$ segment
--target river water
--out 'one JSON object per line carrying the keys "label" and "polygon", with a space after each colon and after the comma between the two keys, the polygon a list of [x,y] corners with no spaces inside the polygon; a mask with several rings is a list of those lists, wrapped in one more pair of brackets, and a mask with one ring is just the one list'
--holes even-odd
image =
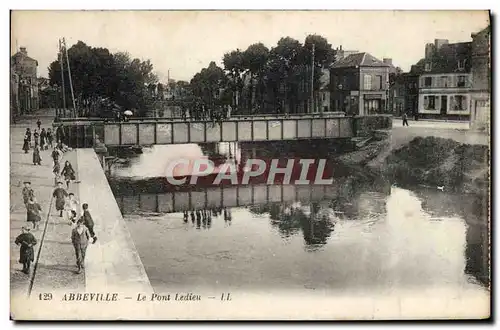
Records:
{"label": "river water", "polygon": [[[200,187],[191,191],[166,191],[152,186],[144,180],[163,176],[167,162],[178,157],[198,157],[216,152],[239,160],[246,151],[244,147],[223,145],[203,149],[196,145],[181,146],[156,146],[135,157],[129,163],[112,169],[110,182],[152,285],[158,291],[170,288],[191,290],[195,289],[236,290],[244,291],[259,290],[325,290],[349,293],[374,291],[417,290],[416,292],[446,288],[454,292],[471,291],[487,295],[487,230],[471,197],[451,194],[432,188],[416,188],[409,190],[383,182],[362,184],[350,177],[337,177],[331,187],[300,187],[289,185],[270,188],[260,185],[249,188],[247,197],[234,187]],[[213,201],[213,206],[203,206],[204,213],[192,212],[198,196]],[[319,159],[323,151],[303,145],[298,149],[312,150]],[[133,190],[119,185],[122,179],[139,188]]]}

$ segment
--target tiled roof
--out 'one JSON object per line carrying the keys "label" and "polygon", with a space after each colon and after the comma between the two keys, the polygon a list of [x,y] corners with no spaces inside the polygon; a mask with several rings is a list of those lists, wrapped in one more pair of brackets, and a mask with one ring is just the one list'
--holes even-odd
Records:
{"label": "tiled roof", "polygon": [[18,52],[11,56],[13,57],[10,58],[15,58],[20,56],[31,61],[37,62],[36,60],[20,52]]}
{"label": "tiled roof", "polygon": [[[411,73],[416,73],[423,74],[428,73],[430,74],[462,72],[470,72],[471,66],[471,42],[461,42],[463,43],[445,44],[429,59],[422,59],[414,65],[412,66]],[[465,66],[463,70],[459,70],[458,65],[459,61],[463,62],[465,59]],[[431,66],[430,72],[425,70],[425,64],[430,62]]]}
{"label": "tiled roof", "polygon": [[345,58],[338,61],[333,64],[331,68],[344,68],[361,66],[368,67],[389,67],[389,65],[379,60],[370,54],[365,52],[360,53],[352,54]]}

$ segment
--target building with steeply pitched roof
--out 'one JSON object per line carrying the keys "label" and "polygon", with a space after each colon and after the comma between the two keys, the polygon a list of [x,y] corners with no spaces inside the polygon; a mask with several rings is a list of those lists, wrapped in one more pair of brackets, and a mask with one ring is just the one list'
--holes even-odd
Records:
{"label": "building with steeply pitched roof", "polygon": [[389,72],[391,65],[374,57],[370,53],[362,52],[350,55],[335,62],[330,68],[331,107],[333,111],[341,111],[353,115],[366,115],[386,112]]}

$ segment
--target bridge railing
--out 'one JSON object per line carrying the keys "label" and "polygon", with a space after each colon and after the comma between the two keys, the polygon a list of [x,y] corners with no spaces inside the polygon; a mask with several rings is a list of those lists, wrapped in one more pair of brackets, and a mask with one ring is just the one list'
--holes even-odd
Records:
{"label": "bridge railing", "polygon": [[104,120],[99,118],[64,118],[54,124],[55,128],[62,126],[64,133],[66,144],[72,147],[93,147],[97,144],[103,143],[109,146],[129,146],[163,144],[176,144],[222,142],[239,142],[314,139],[332,138],[341,139],[367,135],[374,131],[392,129],[392,115],[379,115],[352,117],[340,116],[333,114],[320,116],[303,115],[299,116],[235,117],[220,122],[175,120],[164,118],[140,118],[123,121]]}
{"label": "bridge railing", "polygon": [[[280,119],[312,118],[322,118],[345,117],[345,112],[325,112],[323,113],[276,114],[237,115],[232,115],[231,117],[223,119],[223,121],[240,120],[250,120],[271,119],[273,118]],[[213,120],[208,118],[180,117],[132,117],[127,121],[156,121],[160,122],[179,121],[183,122],[192,121],[200,122],[201,121],[212,122]],[[121,119],[121,121],[114,118],[88,117],[61,117],[56,120],[62,123],[83,121],[88,122],[127,122]]]}

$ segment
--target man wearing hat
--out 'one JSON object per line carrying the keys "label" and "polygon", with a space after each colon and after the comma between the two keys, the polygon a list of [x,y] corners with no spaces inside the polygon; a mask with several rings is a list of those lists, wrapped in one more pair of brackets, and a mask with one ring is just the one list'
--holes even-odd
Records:
{"label": "man wearing hat", "polygon": [[26,227],[22,227],[22,233],[16,238],[15,243],[16,245],[20,246],[20,257],[19,262],[23,264],[23,273],[29,274],[30,266],[31,262],[34,261],[34,251],[33,246],[37,244],[36,238],[30,233],[30,229]]}
{"label": "man wearing hat", "polygon": [[23,200],[26,207],[28,203],[31,198],[35,197],[34,191],[31,187],[31,182],[25,180],[23,190],[22,189]]}
{"label": "man wearing hat", "polygon": [[78,268],[77,272],[80,273],[84,266],[85,255],[89,240],[91,236],[87,227],[83,223],[83,218],[80,218],[77,222],[76,227],[72,228],[71,238],[75,251],[76,259],[76,263]]}
{"label": "man wearing hat", "polygon": [[57,184],[57,188],[55,189],[53,193],[53,197],[56,198],[55,207],[56,205],[56,210],[60,212],[60,217],[63,217],[63,211],[65,207],[66,202],[65,198],[68,197],[68,194],[64,188],[62,188],[63,183],[60,180]]}

